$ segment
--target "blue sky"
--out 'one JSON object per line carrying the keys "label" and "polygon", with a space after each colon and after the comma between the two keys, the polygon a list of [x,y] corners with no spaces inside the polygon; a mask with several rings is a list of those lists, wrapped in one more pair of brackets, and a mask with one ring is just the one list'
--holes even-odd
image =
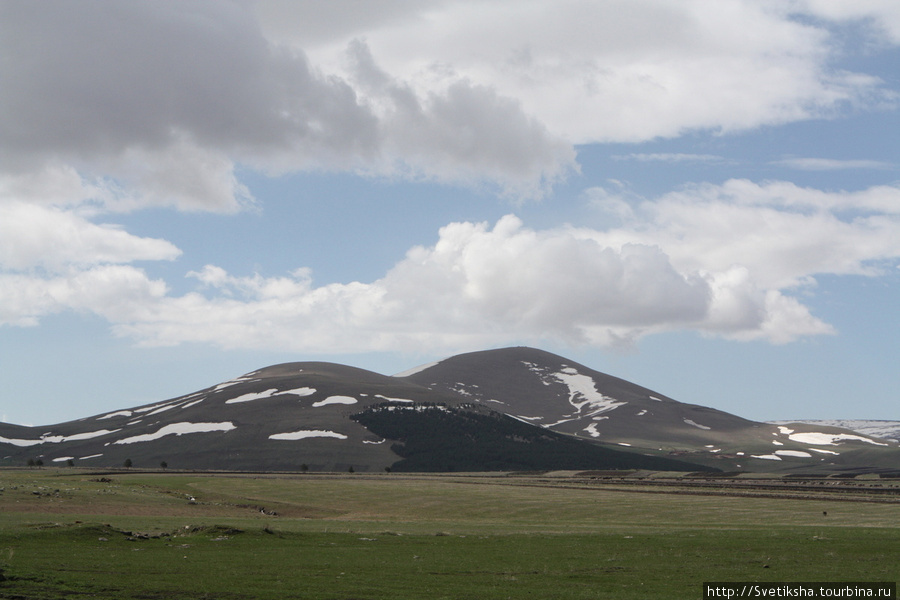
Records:
{"label": "blue sky", "polygon": [[900,283],[900,9],[894,1],[663,0],[518,2],[381,1],[329,2],[0,2],[0,421],[44,425],[185,394],[270,364],[306,360],[335,361],[390,374],[456,353],[512,345],[534,345],[674,397],[756,419],[827,418],[897,419]]}

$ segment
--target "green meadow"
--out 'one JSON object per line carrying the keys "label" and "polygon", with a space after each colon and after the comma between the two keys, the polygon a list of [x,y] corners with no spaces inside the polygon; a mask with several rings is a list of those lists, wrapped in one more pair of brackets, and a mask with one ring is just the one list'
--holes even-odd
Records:
{"label": "green meadow", "polygon": [[195,599],[474,599],[701,598],[704,581],[900,581],[900,503],[844,501],[813,494],[807,499],[694,495],[641,487],[579,486],[562,476],[555,479],[500,475],[256,475],[122,472],[107,474],[76,469],[0,470],[0,597],[11,599]]}

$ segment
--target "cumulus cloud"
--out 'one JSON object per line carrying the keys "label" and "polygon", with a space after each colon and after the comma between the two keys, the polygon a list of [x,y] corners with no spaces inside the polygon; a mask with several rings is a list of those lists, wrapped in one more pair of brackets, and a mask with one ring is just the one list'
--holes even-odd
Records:
{"label": "cumulus cloud", "polygon": [[621,226],[604,230],[568,226],[541,230],[528,227],[512,214],[493,224],[456,222],[442,228],[434,245],[414,247],[382,277],[374,281],[315,285],[310,270],[302,268],[281,277],[239,276],[213,265],[187,275],[197,281],[196,291],[173,297],[164,286],[128,264],[86,269],[71,277],[7,276],[0,304],[7,323],[31,324],[42,315],[69,309],[89,310],[107,318],[117,333],[149,346],[199,342],[227,347],[343,352],[373,350],[454,350],[521,341],[553,340],[577,344],[609,345],[630,344],[645,336],[672,330],[690,330],[731,339],[786,343],[804,337],[834,333],[833,328],[814,315],[803,299],[821,274],[877,275],[900,256],[900,186],[875,187],[855,193],[826,192],[783,182],[756,183],[736,179],[722,184],[698,184],[654,198],[627,197],[633,213]]}
{"label": "cumulus cloud", "polygon": [[181,254],[180,250],[165,240],[137,237],[115,227],[94,224],[72,213],[53,207],[47,207],[21,202],[0,204],[0,268],[18,270],[36,267],[57,271],[69,265],[93,265],[99,263],[126,263],[138,260],[172,260]]}
{"label": "cumulus cloud", "polygon": [[[434,245],[414,248],[376,281],[317,285],[304,267],[279,278],[233,274],[213,265],[189,274],[197,289],[180,297],[132,263],[176,259],[181,251],[165,240],[135,236],[102,220],[112,214],[152,207],[234,214],[256,202],[237,174],[240,166],[272,174],[315,168],[487,187],[514,198],[539,197],[576,168],[574,144],[602,141],[629,142],[676,136],[693,129],[729,132],[838,114],[847,104],[862,109],[894,100],[880,79],[835,68],[830,24],[864,20],[885,44],[895,42],[896,13],[887,2],[861,0],[853,10],[822,0],[782,3],[747,0],[615,0],[608,2],[389,2],[375,9],[342,3],[254,3],[204,0],[146,2],[0,2],[0,323],[32,326],[44,316],[70,310],[92,312],[108,320],[116,332],[145,344],[211,343],[227,347],[348,351],[412,348],[469,348],[522,339],[556,339],[595,344],[627,343],[657,332],[681,329],[738,339],[763,339],[778,343],[832,331],[795,295],[822,274],[874,274],[899,253],[900,188],[885,185],[856,192],[826,192],[785,182],[696,184],[653,198],[642,198],[615,183],[586,192],[594,204],[621,217],[621,226],[605,230],[571,227],[535,230],[511,215],[494,224],[459,222],[442,228]],[[631,161],[721,162],[716,154],[622,154]],[[850,164],[807,161],[793,166],[846,167]]]}
{"label": "cumulus cloud", "polygon": [[251,3],[200,0],[124,3],[100,0],[87,3],[58,0],[40,6],[27,2],[5,2],[0,9],[0,80],[0,163],[8,173],[28,173],[61,164],[89,178],[103,178],[119,187],[119,209],[159,206],[233,213],[253,199],[235,177],[238,163],[271,173],[320,168],[436,179],[467,184],[488,182],[503,192],[535,196],[574,166],[574,149],[523,112],[518,102],[486,86],[459,82],[447,88],[420,94],[395,79],[390,91],[371,89],[363,95],[346,76],[324,73],[311,63],[301,47],[290,48],[264,38]]}
{"label": "cumulus cloud", "polygon": [[[826,13],[813,3],[763,3],[750,0],[703,1],[623,0],[591,3],[569,0],[551,3],[490,0],[486,2],[394,2],[384,16],[361,15],[344,29],[332,27],[328,10],[320,18],[312,4],[288,9],[283,3],[268,4],[262,19],[264,28],[280,40],[302,46],[317,63],[334,72],[342,72],[335,57],[347,40],[363,35],[384,69],[427,90],[441,89],[461,78],[480,84],[490,84],[499,94],[519,99],[526,112],[573,143],[644,141],[700,129],[727,132],[833,115],[847,106],[875,106],[892,96],[874,76],[835,69],[836,48],[830,27],[841,20],[821,18]],[[326,38],[309,33],[319,18],[331,34]],[[891,21],[887,9],[866,12],[878,23]],[[292,34],[287,23],[305,23]]]}

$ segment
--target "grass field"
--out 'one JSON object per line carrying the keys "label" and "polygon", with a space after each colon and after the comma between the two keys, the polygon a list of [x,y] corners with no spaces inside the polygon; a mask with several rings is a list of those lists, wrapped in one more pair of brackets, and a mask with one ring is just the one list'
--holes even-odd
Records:
{"label": "grass field", "polygon": [[63,469],[0,471],[0,597],[12,599],[111,598],[316,599],[701,598],[703,581],[897,581],[900,577],[900,503],[846,501],[813,494],[807,499],[662,493],[648,487],[578,486],[565,476],[551,480],[526,476],[338,475],[256,476],[133,472],[109,474]]}

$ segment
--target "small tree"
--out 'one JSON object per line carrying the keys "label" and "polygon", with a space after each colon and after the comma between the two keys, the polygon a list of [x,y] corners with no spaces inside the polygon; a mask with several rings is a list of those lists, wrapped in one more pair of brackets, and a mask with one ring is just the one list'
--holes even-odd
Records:
{"label": "small tree", "polygon": [[39,458],[35,460],[34,464],[38,467],[42,467],[43,465],[44,464],[42,459],[40,458]]}
{"label": "small tree", "polygon": [[29,458],[26,463],[28,467],[34,467],[35,465],[35,461],[33,458]]}
{"label": "small tree", "polygon": [[309,466],[305,463],[302,463],[300,467],[301,471],[305,473],[306,472],[309,470]]}
{"label": "small tree", "polygon": [[123,464],[125,468],[131,468],[133,464],[131,459],[129,458],[127,458],[124,462]]}
{"label": "small tree", "polygon": [[163,469],[167,469],[168,465],[166,461],[161,461],[160,466]]}
{"label": "small tree", "polygon": [[67,466],[70,467],[74,467],[74,462],[72,459],[68,459],[66,462]]}
{"label": "small tree", "polygon": [[352,465],[351,465],[348,470],[349,473],[354,473],[355,471]]}

